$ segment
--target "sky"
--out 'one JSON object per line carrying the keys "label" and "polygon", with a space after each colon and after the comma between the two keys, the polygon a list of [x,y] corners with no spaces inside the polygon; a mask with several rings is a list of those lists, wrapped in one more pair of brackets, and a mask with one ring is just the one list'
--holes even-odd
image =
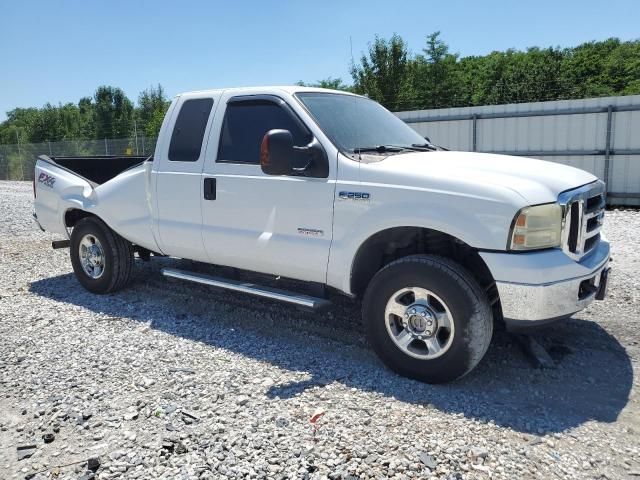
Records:
{"label": "sky", "polygon": [[310,82],[329,77],[338,77],[351,84],[349,69],[352,51],[356,61],[376,35],[387,38],[397,32],[407,41],[412,52],[420,53],[427,34],[438,31],[451,50],[463,56],[484,54],[509,48],[524,49],[531,46],[573,46],[586,41],[617,37],[626,40],[640,39],[640,0],[537,0],[533,1],[457,0],[317,1],[298,0],[262,1],[234,0],[225,2],[177,0],[134,1],[46,0],[5,0],[0,5],[0,121],[6,119],[5,112],[14,108],[73,102],[84,96],[91,96],[99,85],[119,86],[134,102],[142,90],[160,83],[170,97],[181,92],[210,88],[261,85],[291,84],[300,80]]}

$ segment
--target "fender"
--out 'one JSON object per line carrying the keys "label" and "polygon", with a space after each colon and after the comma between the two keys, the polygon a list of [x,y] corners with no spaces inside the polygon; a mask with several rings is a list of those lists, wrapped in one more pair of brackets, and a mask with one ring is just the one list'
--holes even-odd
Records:
{"label": "fender", "polygon": [[[510,223],[517,211],[514,206],[485,199],[456,196],[445,194],[431,194],[426,201],[423,195],[419,198],[409,199],[406,192],[395,198],[381,199],[381,190],[371,192],[371,202],[343,202],[336,199],[334,222],[334,236],[331,248],[327,276],[327,284],[351,295],[351,273],[358,249],[372,236],[384,230],[400,227],[415,227],[429,229],[444,233],[478,249],[504,250],[509,232]],[[393,189],[387,188],[383,196],[393,198]]]}

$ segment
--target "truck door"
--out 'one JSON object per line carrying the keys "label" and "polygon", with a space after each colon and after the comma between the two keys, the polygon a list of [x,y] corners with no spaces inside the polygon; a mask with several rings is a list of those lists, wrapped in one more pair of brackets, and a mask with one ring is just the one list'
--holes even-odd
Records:
{"label": "truck door", "polygon": [[201,178],[206,146],[207,131],[211,124],[216,105],[217,98],[213,95],[195,97],[191,94],[178,99],[167,126],[163,128],[155,154],[153,176],[155,183],[155,198],[157,211],[156,226],[159,244],[164,254],[201,261],[208,261],[203,245],[201,233],[201,207],[202,185]]}
{"label": "truck door", "polygon": [[221,100],[221,105],[213,127],[203,174],[202,218],[203,222],[202,234],[206,251],[212,263],[304,280],[324,283],[332,234],[333,205],[337,154],[328,151],[330,173],[324,178],[295,175],[287,176],[264,175],[259,164],[260,145],[266,132],[272,129],[285,129],[291,132],[296,146],[306,146],[314,137],[312,131],[290,105],[279,97],[271,95],[234,96],[230,91]]}

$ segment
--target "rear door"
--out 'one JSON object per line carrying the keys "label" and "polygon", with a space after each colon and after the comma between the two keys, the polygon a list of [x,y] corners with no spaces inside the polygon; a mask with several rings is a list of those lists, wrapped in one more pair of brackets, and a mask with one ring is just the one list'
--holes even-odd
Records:
{"label": "rear door", "polygon": [[328,150],[329,164],[329,175],[323,178],[300,176],[271,176],[263,173],[259,164],[260,146],[264,135],[268,130],[281,128],[292,132],[295,146],[306,146],[314,137],[313,131],[286,101],[276,95],[233,96],[233,92],[228,92],[221,100],[208,149],[203,181],[214,184],[215,194],[202,199],[203,239],[209,259],[213,263],[305,280],[324,283],[332,234],[333,202],[335,187],[336,155]]}
{"label": "rear door", "polygon": [[174,109],[165,134],[161,137],[165,141],[156,150],[154,161],[155,195],[156,200],[158,241],[164,254],[201,261],[208,261],[202,241],[201,228],[202,219],[201,212],[202,183],[201,178],[208,134],[220,94],[189,94],[179,99]]}

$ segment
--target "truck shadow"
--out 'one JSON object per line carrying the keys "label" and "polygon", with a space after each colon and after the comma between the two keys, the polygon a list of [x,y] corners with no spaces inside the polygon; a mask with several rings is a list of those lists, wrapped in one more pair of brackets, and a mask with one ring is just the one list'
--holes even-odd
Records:
{"label": "truck shadow", "polygon": [[308,373],[304,381],[273,385],[265,394],[270,398],[290,398],[310,389],[320,389],[334,382],[412,404],[416,404],[533,434],[561,432],[578,426],[588,421],[614,422],[628,401],[633,381],[633,371],[629,356],[617,340],[598,324],[578,317],[548,328],[535,336],[546,347],[558,365],[556,369],[538,369],[533,367],[514,339],[504,332],[496,332],[488,354],[478,367],[463,379],[444,385],[430,385],[402,378],[387,370],[367,347],[361,327],[359,304],[342,297],[336,298],[333,307],[322,313],[310,312],[274,302],[222,291],[198,285],[164,280],[158,272],[162,265],[181,266],[181,260],[161,259],[139,266],[137,278],[129,289],[113,295],[99,296],[84,292],[71,273],[35,281],[30,286],[31,293],[57,301],[70,303],[110,317],[125,318],[144,323],[157,330],[217,348],[225,349],[291,371]]}

